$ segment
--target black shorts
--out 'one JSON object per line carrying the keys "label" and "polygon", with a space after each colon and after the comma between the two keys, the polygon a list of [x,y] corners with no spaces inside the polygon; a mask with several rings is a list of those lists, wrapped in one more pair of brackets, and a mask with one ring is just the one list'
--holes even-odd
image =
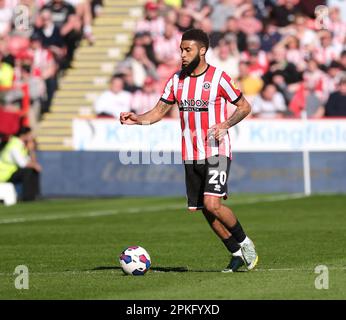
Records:
{"label": "black shorts", "polygon": [[184,161],[185,169],[185,179],[187,192],[188,206],[190,210],[196,209],[194,210],[202,209],[204,206],[203,201],[204,199],[204,195],[210,195],[220,197],[227,198],[227,181],[231,162],[230,158],[223,156],[215,156],[202,160]]}

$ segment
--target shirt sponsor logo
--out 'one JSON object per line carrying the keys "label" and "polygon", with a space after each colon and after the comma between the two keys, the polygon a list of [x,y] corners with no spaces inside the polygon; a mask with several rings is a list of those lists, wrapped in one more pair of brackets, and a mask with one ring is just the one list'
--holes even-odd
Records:
{"label": "shirt sponsor logo", "polygon": [[201,112],[199,111],[205,112],[203,111],[208,111],[208,107],[209,101],[207,101],[200,99],[196,100],[192,99],[184,99],[186,100],[181,100],[179,103],[179,107],[180,111],[194,111]]}
{"label": "shirt sponsor logo", "polygon": [[193,106],[199,107],[203,107],[207,108],[209,103],[209,101],[207,101],[200,99],[196,100],[192,99],[184,99],[186,100],[181,100],[179,104],[179,107],[195,107]]}

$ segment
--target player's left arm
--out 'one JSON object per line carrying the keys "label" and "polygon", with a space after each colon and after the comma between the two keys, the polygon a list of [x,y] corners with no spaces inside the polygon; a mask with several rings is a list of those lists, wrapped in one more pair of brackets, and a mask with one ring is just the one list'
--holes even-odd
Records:
{"label": "player's left arm", "polygon": [[225,122],[227,125],[227,129],[228,129],[235,125],[245,118],[251,111],[251,106],[250,104],[243,95],[242,95],[239,100],[235,103],[234,103],[237,107],[237,109],[235,111]]}
{"label": "player's left arm", "polygon": [[243,95],[242,95],[237,102],[234,103],[237,107],[233,114],[227,119],[224,122],[217,124],[210,128],[210,132],[216,140],[220,140],[227,134],[227,130],[238,123],[246,117],[251,111],[251,106],[250,104]]}

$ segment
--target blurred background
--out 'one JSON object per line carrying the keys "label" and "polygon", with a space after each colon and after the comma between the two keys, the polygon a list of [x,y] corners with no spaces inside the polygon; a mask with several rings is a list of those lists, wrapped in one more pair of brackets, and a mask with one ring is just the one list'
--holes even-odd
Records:
{"label": "blurred background", "polygon": [[[118,120],[121,111],[147,112],[155,105],[168,78],[180,68],[180,40],[183,32],[193,27],[200,28],[209,34],[211,46],[207,54],[207,62],[226,70],[253,106],[252,114],[232,130],[233,158],[229,182],[230,192],[263,193],[317,193],[346,192],[346,2],[338,0],[323,1],[287,0],[160,0],[156,1],[126,0],[0,0],[0,136],[1,141],[0,172],[0,201],[15,191],[20,200],[25,193],[24,180],[32,188],[38,173],[40,186],[32,199],[55,197],[88,197],[185,195],[184,173],[180,157],[180,123],[178,108],[174,106],[163,121],[150,127],[123,127]],[[11,172],[24,173],[17,179],[1,173],[8,169],[8,158],[13,160]],[[229,104],[229,114],[235,109]],[[12,150],[17,141],[18,151]],[[18,132],[23,127],[32,129]]]}

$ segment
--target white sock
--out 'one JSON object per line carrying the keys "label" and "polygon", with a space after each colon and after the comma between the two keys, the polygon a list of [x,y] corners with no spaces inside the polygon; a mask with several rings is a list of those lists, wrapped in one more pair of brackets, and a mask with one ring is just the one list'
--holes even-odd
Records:
{"label": "white sock", "polygon": [[250,237],[249,239],[246,235],[246,238],[240,243],[240,247],[241,246],[245,244],[250,244],[251,242]]}
{"label": "white sock", "polygon": [[233,253],[232,252],[232,256],[242,256],[242,253],[240,248],[239,250]]}

